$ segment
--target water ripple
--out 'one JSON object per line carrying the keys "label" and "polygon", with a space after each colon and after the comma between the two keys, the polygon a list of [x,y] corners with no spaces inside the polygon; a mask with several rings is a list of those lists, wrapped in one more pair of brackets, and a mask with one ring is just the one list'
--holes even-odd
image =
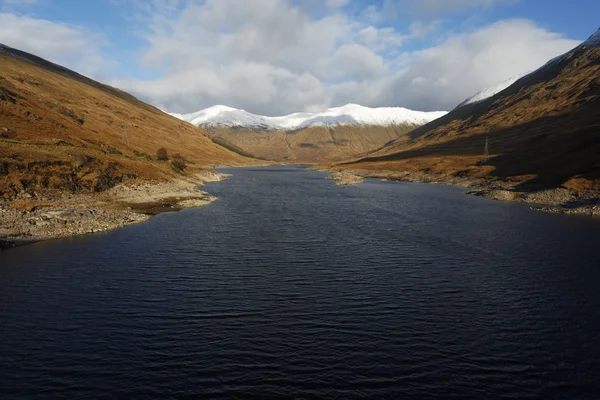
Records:
{"label": "water ripple", "polygon": [[100,235],[41,243],[0,253],[0,386],[3,398],[295,398],[576,399],[600,399],[600,296],[596,295],[600,277],[596,248],[600,240],[600,224],[595,220],[532,213],[526,207],[464,196],[457,189],[439,186],[370,181],[350,188],[337,188],[321,174],[291,167],[270,169],[235,169],[230,180],[207,188],[221,199],[207,206],[159,216],[148,222]]}

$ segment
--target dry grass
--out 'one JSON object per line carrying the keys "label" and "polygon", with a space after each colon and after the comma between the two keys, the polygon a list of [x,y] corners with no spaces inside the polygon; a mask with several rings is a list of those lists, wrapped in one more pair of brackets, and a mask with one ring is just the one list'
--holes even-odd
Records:
{"label": "dry grass", "polygon": [[158,162],[152,156],[160,146],[166,148],[170,154],[180,153],[184,159],[197,166],[224,165],[245,165],[257,163],[212,142],[202,130],[168,115],[116,89],[97,83],[58,66],[29,57],[39,65],[15,57],[5,51],[0,51],[0,197],[11,198],[24,191],[32,194],[43,191],[101,191],[128,179],[155,180],[167,180],[177,174],[167,163]]}
{"label": "dry grass", "polygon": [[314,163],[326,161],[338,161],[366,154],[380,148],[386,144],[405,135],[416,127],[407,123],[407,125],[377,126],[363,126],[357,125],[322,127],[313,127],[296,131],[274,131],[254,130],[242,128],[211,128],[207,129],[208,134],[216,140],[228,143],[234,148],[241,149],[245,153],[272,160]]}
{"label": "dry grass", "polygon": [[[366,158],[345,164],[343,168],[357,168],[375,170],[401,170],[440,173],[450,176],[493,177],[531,188],[562,185],[575,191],[600,190],[600,57],[600,48],[579,47],[559,63],[552,64],[521,80],[507,90],[484,102],[455,110],[446,116],[414,131]],[[481,166],[486,138],[488,136],[491,158],[487,164]]]}

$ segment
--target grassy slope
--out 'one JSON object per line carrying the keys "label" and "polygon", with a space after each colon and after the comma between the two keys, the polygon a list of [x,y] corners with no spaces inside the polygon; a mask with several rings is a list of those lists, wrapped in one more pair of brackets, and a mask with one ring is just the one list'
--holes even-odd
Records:
{"label": "grassy slope", "polygon": [[210,165],[244,165],[258,162],[230,151],[214,143],[198,128],[174,118],[122,91],[96,82],[49,62],[13,49],[0,48],[0,196],[9,199],[24,191],[33,194],[54,189],[64,191],[101,191],[124,179],[165,180],[177,175],[167,162],[155,161],[157,148],[165,147],[170,154],[181,153],[193,166]]}
{"label": "grassy slope", "polygon": [[[550,64],[523,78],[507,89],[484,102],[460,108],[443,117],[412,132],[409,137],[401,138],[366,158],[345,165],[344,168],[360,168],[376,170],[417,170],[449,175],[483,177],[487,176],[522,183],[524,187],[563,185],[573,189],[600,189],[600,82],[600,48],[580,46],[558,62]],[[491,158],[487,165],[479,165],[482,160],[486,137],[488,137]]]}
{"label": "grassy slope", "polygon": [[338,161],[370,152],[379,148],[416,128],[410,124],[384,127],[372,126],[352,126],[314,127],[293,132],[252,130],[240,128],[212,128],[207,130],[210,136],[222,139],[248,152],[257,156],[279,161],[313,162],[330,161]]}

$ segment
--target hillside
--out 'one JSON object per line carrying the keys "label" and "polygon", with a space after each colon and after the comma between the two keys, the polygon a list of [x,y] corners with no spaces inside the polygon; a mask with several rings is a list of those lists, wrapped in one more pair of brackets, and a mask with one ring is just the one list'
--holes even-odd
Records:
{"label": "hillside", "polygon": [[227,146],[258,157],[280,161],[308,162],[337,161],[367,153],[382,147],[387,143],[403,136],[415,128],[446,114],[445,112],[424,112],[414,111],[399,107],[372,108],[351,104],[341,107],[331,108],[320,113],[296,113],[279,117],[262,116],[225,106],[215,106],[190,114],[171,114],[177,117],[205,129],[214,140]]}
{"label": "hillside", "polygon": [[180,175],[166,162],[157,161],[155,156],[158,148],[165,147],[170,154],[179,153],[188,161],[190,172],[196,166],[221,164],[238,165],[254,162],[213,143],[200,129],[168,115],[124,92],[97,82],[35,56],[2,45],[0,54],[0,198],[11,199],[27,194],[33,196],[47,190],[78,192],[105,190],[124,180],[165,180]]}
{"label": "hillside", "polygon": [[[0,248],[23,242],[106,230],[147,219],[149,215],[207,203],[215,199],[196,188],[204,182],[223,179],[220,175],[203,167],[214,165],[252,165],[260,162],[231,151],[213,142],[201,129],[171,116],[122,91],[100,83],[28,53],[0,45]],[[157,150],[164,147],[167,152],[167,160],[157,160]]]}
{"label": "hillside", "polygon": [[254,156],[266,159],[284,162],[296,162],[311,163],[329,161],[341,161],[350,157],[364,155],[383,146],[388,143],[405,135],[417,127],[410,124],[378,126],[347,125],[324,127],[312,127],[299,130],[294,132],[282,130],[267,131],[256,129],[234,128],[212,128],[208,127],[204,128],[213,139],[218,143],[237,148]]}
{"label": "hillside", "polygon": [[[551,61],[537,70],[519,79],[507,88],[489,98],[459,107],[441,118],[419,128],[366,157],[339,167],[347,169],[362,169],[367,174],[379,174],[383,171],[397,171],[427,173],[439,180],[454,178],[482,178],[504,183],[515,190],[526,191],[551,187],[563,187],[575,193],[600,189],[600,54],[600,30],[584,43],[566,54]],[[485,139],[488,139],[490,158],[484,163]]]}

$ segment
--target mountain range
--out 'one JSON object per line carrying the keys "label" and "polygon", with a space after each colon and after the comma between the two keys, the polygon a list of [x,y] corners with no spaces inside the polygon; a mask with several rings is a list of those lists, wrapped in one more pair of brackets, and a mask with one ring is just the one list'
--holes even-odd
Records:
{"label": "mountain range", "polygon": [[300,112],[278,117],[270,117],[253,114],[246,111],[220,105],[189,114],[170,114],[176,117],[204,129],[215,142],[246,155],[278,161],[314,162],[341,160],[368,153],[405,134],[415,128],[445,115],[447,112],[421,112],[399,107],[370,108],[354,104],[348,104],[341,107],[331,108],[319,113]]}
{"label": "mountain range", "polygon": [[271,117],[253,114],[246,111],[222,105],[218,105],[188,114],[180,114],[172,113],[171,115],[200,127],[231,127],[264,130],[282,130],[291,131],[305,129],[310,127],[352,125],[385,126],[403,124],[408,124],[419,126],[445,115],[447,112],[440,111],[436,112],[425,112],[415,111],[400,107],[390,107],[370,108],[355,104],[348,104],[341,107],[330,108],[321,113],[312,113],[300,112],[278,117]]}

